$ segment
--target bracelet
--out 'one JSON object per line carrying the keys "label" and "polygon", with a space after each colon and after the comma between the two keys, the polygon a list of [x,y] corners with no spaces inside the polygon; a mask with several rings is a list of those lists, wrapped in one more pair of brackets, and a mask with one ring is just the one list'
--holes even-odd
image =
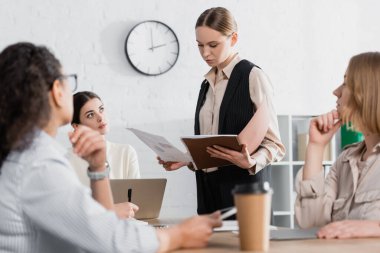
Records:
{"label": "bracelet", "polygon": [[101,180],[109,177],[110,169],[110,167],[107,161],[105,164],[105,170],[101,172],[93,172],[89,170],[89,168],[88,167],[87,174],[91,181],[92,180]]}

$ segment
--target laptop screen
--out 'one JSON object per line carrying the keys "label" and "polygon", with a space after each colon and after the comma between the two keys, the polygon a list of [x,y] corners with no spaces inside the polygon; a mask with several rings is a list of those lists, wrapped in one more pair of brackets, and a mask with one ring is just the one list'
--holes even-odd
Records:
{"label": "laptop screen", "polygon": [[165,190],[167,179],[163,178],[156,178],[154,179],[111,179],[110,182],[113,198],[115,203],[130,202],[135,204],[139,207],[139,211],[135,215],[135,219],[153,219],[158,217],[159,215]]}

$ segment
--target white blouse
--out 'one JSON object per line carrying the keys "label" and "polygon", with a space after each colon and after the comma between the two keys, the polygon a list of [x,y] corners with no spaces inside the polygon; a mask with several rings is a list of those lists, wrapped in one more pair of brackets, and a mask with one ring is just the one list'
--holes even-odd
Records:
{"label": "white blouse", "polygon": [[[141,178],[140,173],[138,159],[137,154],[134,148],[127,144],[122,144],[114,143],[107,141],[106,145],[107,151],[106,149],[107,160],[109,164],[110,168],[110,179],[126,179]],[[84,160],[75,154],[72,151],[68,153],[68,158],[75,170],[80,180],[84,185],[88,186],[90,185],[90,181],[87,174],[88,163]]]}

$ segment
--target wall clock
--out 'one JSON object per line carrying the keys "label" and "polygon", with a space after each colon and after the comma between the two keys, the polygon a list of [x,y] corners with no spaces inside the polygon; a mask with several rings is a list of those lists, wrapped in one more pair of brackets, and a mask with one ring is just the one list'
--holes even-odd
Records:
{"label": "wall clock", "polygon": [[125,43],[125,53],[128,60],[134,69],[143,74],[151,76],[154,76],[162,74],[170,70],[175,64],[179,55],[179,42],[177,37],[173,30],[167,25],[159,21],[149,20],[140,23],[133,27],[127,36]]}

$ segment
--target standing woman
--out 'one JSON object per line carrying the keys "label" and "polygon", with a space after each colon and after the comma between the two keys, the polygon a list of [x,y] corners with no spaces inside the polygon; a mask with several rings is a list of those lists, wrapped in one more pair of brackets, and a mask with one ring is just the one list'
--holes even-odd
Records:
{"label": "standing woman", "polygon": [[[201,86],[195,113],[195,134],[239,134],[251,120],[255,120],[255,111],[262,110],[264,119],[257,122],[256,129],[252,129],[255,140],[251,141],[261,143],[256,150],[247,151],[251,143],[244,143],[242,150],[238,152],[217,146],[207,148],[211,156],[231,161],[233,165],[224,167],[196,170],[198,214],[210,213],[218,209],[234,206],[231,191],[236,184],[252,182],[270,181],[270,171],[267,166],[271,163],[282,159],[285,153],[285,149],[280,139],[277,118],[272,101],[272,87],[266,74],[256,65],[240,57],[233,49],[238,41],[237,25],[231,13],[223,7],[217,7],[206,10],[199,17],[195,25],[196,39],[200,53],[203,59],[211,68]],[[193,169],[193,164],[163,161],[159,158],[159,163],[163,165],[166,170],[174,170],[186,165]]]}
{"label": "standing woman", "polygon": [[[75,130],[80,125],[84,125],[98,132],[104,136],[109,132],[109,124],[106,113],[105,106],[100,97],[95,93],[88,91],[81,91],[83,92],[78,92],[73,96],[74,106],[73,118],[71,123]],[[110,172],[110,179],[140,178],[140,174],[137,153],[133,147],[127,144],[119,144],[108,141],[106,142],[107,150],[107,161],[111,169]],[[70,157],[70,161],[74,164],[79,166],[74,166],[74,168],[80,168],[82,169],[77,171],[81,178],[85,178],[84,182],[88,178],[82,176],[83,172],[87,166],[83,166],[83,160],[78,161],[78,157]]]}
{"label": "standing woman", "polygon": [[151,227],[128,220],[120,220],[113,211],[113,202],[107,174],[105,143],[103,136],[88,127],[80,126],[68,136],[73,146],[74,152],[84,158],[89,164],[89,175],[91,179],[91,190],[81,184],[69,162],[64,155],[65,150],[54,140],[59,127],[72,122],[73,102],[72,92],[77,86],[70,86],[73,75],[67,75],[59,62],[47,48],[29,43],[18,43],[5,48],[0,54],[0,191],[0,252],[100,252],[164,252],[179,248],[203,247],[212,233],[212,228],[221,225],[220,216],[217,212],[209,216],[197,216],[164,230],[155,230]]}

